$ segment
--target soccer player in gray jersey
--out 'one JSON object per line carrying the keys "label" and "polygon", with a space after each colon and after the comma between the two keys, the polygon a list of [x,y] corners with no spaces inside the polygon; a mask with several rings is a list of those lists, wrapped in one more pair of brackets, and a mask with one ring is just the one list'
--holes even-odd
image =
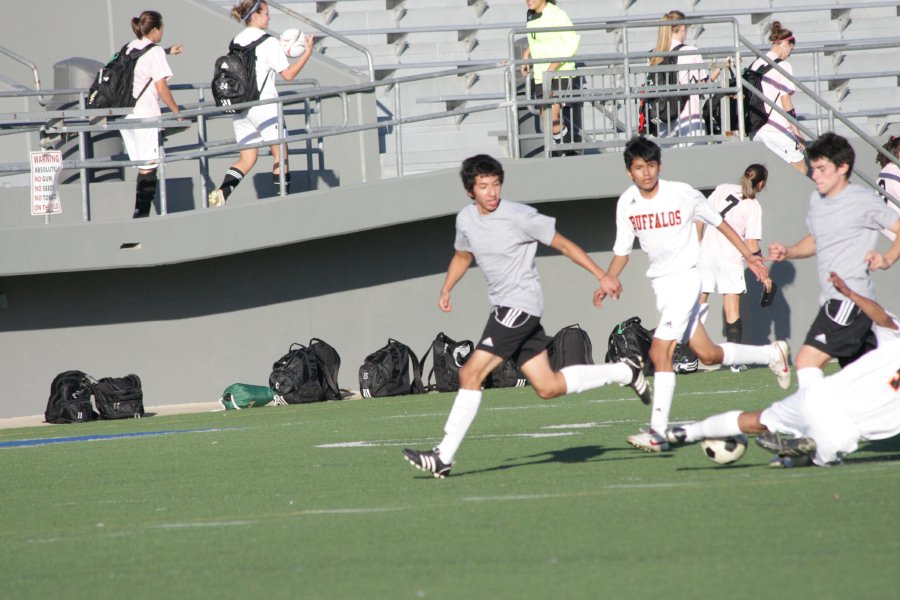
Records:
{"label": "soccer player in gray jersey", "polygon": [[[460,174],[465,190],[474,202],[460,211],[456,219],[455,253],[450,262],[437,304],[442,311],[451,312],[451,292],[475,259],[486,279],[492,308],[486,327],[475,349],[460,371],[460,387],[447,420],[442,441],[431,451],[403,450],[404,457],[415,467],[442,478],[449,474],[457,451],[476,415],[482,399],[482,385],[487,376],[508,359],[514,359],[541,399],[547,399],[574,392],[580,392],[613,383],[632,387],[645,404],[650,403],[650,392],[639,364],[628,359],[612,364],[567,366],[557,373],[551,369],[546,349],[551,340],[545,333],[540,321],[543,310],[543,296],[534,260],[539,242],[553,248],[601,280],[606,274],[578,245],[556,232],[554,219],[540,213],[532,207],[500,198],[504,174],[502,165],[489,155],[478,155],[464,160]],[[593,295],[594,305],[600,306],[602,291],[598,288]]]}
{"label": "soccer player in gray jersey", "polygon": [[812,178],[817,188],[811,197],[806,223],[809,234],[790,247],[776,242],[769,245],[769,259],[775,261],[816,256],[818,277],[820,284],[819,311],[795,360],[798,384],[802,389],[823,378],[822,367],[832,358],[838,358],[842,368],[873,347],[872,322],[853,301],[836,290],[829,275],[836,272],[852,291],[865,298],[876,300],[870,272],[877,269],[888,269],[900,256],[900,236],[884,255],[874,250],[879,231],[885,229],[900,234],[900,220],[875,192],[849,182],[855,156],[853,148],[844,138],[833,133],[825,133],[807,148],[807,153],[812,169]]}

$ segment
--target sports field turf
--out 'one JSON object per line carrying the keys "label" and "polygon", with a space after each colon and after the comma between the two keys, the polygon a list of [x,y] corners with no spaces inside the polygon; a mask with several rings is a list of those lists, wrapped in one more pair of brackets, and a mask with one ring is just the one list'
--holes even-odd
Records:
{"label": "sports field turf", "polygon": [[[751,443],[743,459],[730,467],[714,465],[693,445],[662,455],[648,455],[628,447],[623,438],[644,424],[649,412],[626,388],[613,387],[543,402],[529,389],[489,390],[449,479],[436,481],[401,459],[402,447],[429,448],[438,441],[453,395],[412,396],[0,431],[3,497],[0,536],[3,598],[592,598],[897,598],[900,551],[900,439],[866,445],[842,467],[777,470],[766,466],[769,455]],[[672,420],[690,420],[725,410],[762,407],[783,395],[767,368],[736,375],[726,371],[679,376]],[[173,433],[11,447],[14,441],[141,432]]]}

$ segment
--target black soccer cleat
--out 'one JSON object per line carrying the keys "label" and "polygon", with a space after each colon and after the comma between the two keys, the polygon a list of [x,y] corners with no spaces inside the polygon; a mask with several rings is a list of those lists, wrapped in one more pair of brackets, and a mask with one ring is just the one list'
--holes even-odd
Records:
{"label": "black soccer cleat", "polygon": [[436,478],[444,478],[450,473],[453,463],[445,464],[440,460],[439,452],[436,448],[430,451],[418,451],[410,449],[405,449],[402,451],[403,455],[408,462],[418,469],[423,471],[430,472]]}
{"label": "black soccer cleat", "polygon": [[643,404],[650,405],[651,401],[651,393],[650,388],[643,374],[642,361],[640,358],[636,361],[628,356],[618,361],[630,367],[632,374],[632,379],[628,386],[634,390]]}
{"label": "black soccer cleat", "polygon": [[767,432],[759,434],[756,438],[756,442],[758,446],[772,453],[782,457],[789,457],[796,458],[813,455],[816,452],[817,446],[814,439],[807,437],[787,437],[777,433]]}
{"label": "black soccer cleat", "polygon": [[666,430],[665,435],[666,441],[672,444],[687,444],[687,432],[683,427],[677,426]]}

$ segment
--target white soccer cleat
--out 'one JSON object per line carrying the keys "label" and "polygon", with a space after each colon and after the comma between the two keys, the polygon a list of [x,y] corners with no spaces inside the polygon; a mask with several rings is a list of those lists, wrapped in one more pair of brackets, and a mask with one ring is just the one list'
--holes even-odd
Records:
{"label": "white soccer cleat", "polygon": [[652,430],[644,431],[627,437],[626,441],[637,449],[652,453],[658,453],[669,450],[669,444],[664,437]]}
{"label": "white soccer cleat", "polygon": [[776,349],[778,356],[776,360],[768,365],[776,377],[778,385],[785,390],[790,387],[791,379],[791,374],[788,361],[789,353],[789,347],[786,341],[779,340],[772,344]]}

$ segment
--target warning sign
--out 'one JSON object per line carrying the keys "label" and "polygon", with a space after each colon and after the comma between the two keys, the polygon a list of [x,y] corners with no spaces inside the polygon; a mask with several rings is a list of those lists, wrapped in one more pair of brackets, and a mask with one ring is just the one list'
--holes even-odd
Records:
{"label": "warning sign", "polygon": [[59,181],[63,161],[61,151],[39,151],[30,153],[31,177],[31,215],[39,215],[58,214],[62,212],[59,196]]}

